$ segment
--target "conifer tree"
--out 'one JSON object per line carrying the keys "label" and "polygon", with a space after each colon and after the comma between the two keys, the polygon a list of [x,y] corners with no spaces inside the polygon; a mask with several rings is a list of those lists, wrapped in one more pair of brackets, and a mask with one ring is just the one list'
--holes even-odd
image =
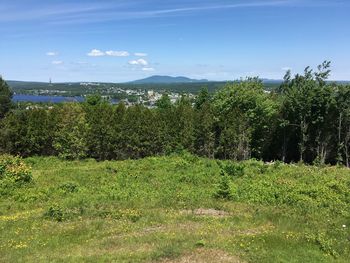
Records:
{"label": "conifer tree", "polygon": [[0,75],[0,119],[4,117],[7,112],[11,109],[12,103],[12,98],[13,94],[8,85],[2,78]]}

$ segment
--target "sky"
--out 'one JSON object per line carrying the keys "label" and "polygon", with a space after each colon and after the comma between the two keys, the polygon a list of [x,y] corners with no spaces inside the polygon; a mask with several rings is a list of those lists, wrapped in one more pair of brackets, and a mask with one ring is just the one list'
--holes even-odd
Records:
{"label": "sky", "polygon": [[200,79],[205,78],[211,80],[233,80],[248,76],[258,76],[262,78],[281,79],[287,70],[291,69],[293,73],[300,73],[307,65],[315,68],[326,59],[332,62],[331,80],[350,80],[350,0],[180,0],[5,0],[0,0],[0,74],[7,80],[43,81],[64,82],[94,81],[101,82],[124,82],[156,75],[184,76]]}

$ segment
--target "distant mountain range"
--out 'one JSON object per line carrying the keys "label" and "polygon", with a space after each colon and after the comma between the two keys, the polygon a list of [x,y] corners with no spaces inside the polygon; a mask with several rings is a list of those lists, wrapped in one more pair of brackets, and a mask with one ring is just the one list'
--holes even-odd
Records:
{"label": "distant mountain range", "polygon": [[155,84],[159,83],[162,84],[181,83],[204,83],[209,81],[206,79],[199,79],[201,80],[196,79],[192,79],[187,77],[179,76],[178,77],[166,76],[155,75],[150,77],[130,82],[128,83],[137,84]]}

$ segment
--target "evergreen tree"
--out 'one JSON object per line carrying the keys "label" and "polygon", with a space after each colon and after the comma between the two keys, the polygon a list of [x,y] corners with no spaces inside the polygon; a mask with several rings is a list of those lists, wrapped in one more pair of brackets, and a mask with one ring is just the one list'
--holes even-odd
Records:
{"label": "evergreen tree", "polygon": [[7,84],[2,78],[0,75],[0,119],[2,119],[5,115],[11,108],[12,104],[12,98],[13,94],[10,89],[10,88]]}
{"label": "evergreen tree", "polygon": [[172,107],[172,104],[168,94],[166,93],[162,95],[160,99],[156,102],[156,106],[160,109],[168,109]]}
{"label": "evergreen tree", "polygon": [[177,130],[176,132],[177,136],[177,147],[179,150],[183,149],[188,151],[193,152],[194,148],[194,111],[190,101],[188,97],[182,96],[177,102],[175,110],[175,117],[176,123],[174,123]]}
{"label": "evergreen tree", "polygon": [[60,109],[59,118],[57,126],[57,130],[55,134],[54,147],[60,157],[66,159],[81,159],[87,156],[88,149],[88,145],[87,138],[89,127],[86,120],[86,114],[81,105],[74,103],[67,103]]}
{"label": "evergreen tree", "polygon": [[211,103],[207,101],[200,105],[197,104],[198,109],[196,110],[195,117],[195,149],[197,154],[210,158],[214,158],[215,148],[215,127],[214,129],[215,121],[215,117]]}
{"label": "evergreen tree", "polygon": [[114,159],[127,159],[128,157],[126,154],[124,146],[125,142],[123,138],[123,127],[126,114],[126,109],[125,104],[122,102],[117,105],[117,106],[113,111],[112,116],[112,120],[111,127],[113,132],[112,141],[113,148],[112,155]]}
{"label": "evergreen tree", "polygon": [[113,136],[114,134],[112,122],[114,121],[113,116],[113,108],[108,102],[101,100],[99,96],[89,97],[84,107],[86,112],[85,116],[87,124],[89,128],[87,131],[87,143],[89,151],[89,156],[100,160],[113,159],[113,151],[114,147],[113,142]]}
{"label": "evergreen tree", "polygon": [[195,109],[199,110],[200,109],[202,108],[202,105],[210,101],[210,95],[208,91],[208,88],[204,87],[206,88],[202,88],[195,100]]}
{"label": "evergreen tree", "polygon": [[329,75],[329,62],[325,62],[317,68],[319,71],[314,73],[310,67],[305,68],[303,76],[298,74],[292,79],[289,72],[280,90],[283,95],[283,100],[282,113],[285,127],[289,130],[289,135],[294,134],[296,135],[293,140],[289,140],[290,144],[288,151],[293,147],[298,146],[299,154],[299,160],[310,162],[316,160],[321,163],[325,162],[330,151],[333,131],[333,118],[331,114],[334,107],[332,100],[333,88],[326,84],[326,79]]}

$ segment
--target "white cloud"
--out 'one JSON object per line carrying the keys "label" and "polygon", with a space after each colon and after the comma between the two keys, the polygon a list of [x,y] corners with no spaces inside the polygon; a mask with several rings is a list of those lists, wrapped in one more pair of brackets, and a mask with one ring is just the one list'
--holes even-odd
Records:
{"label": "white cloud", "polygon": [[148,64],[148,62],[144,59],[139,59],[135,60],[129,61],[129,64],[132,65],[138,65],[147,66]]}
{"label": "white cloud", "polygon": [[117,51],[109,50],[111,51],[106,51],[105,54],[109,56],[122,57],[126,57],[130,55],[129,52],[125,51]]}
{"label": "white cloud", "polygon": [[140,57],[145,57],[149,55],[146,53],[142,53],[136,52],[138,53],[134,53],[134,55]]}
{"label": "white cloud", "polygon": [[151,67],[145,67],[141,69],[143,70],[141,71],[155,71],[155,69]]}
{"label": "white cloud", "polygon": [[106,54],[102,51],[97,49],[94,49],[92,50],[88,53],[87,54],[88,56],[95,57],[103,56]]}
{"label": "white cloud", "polygon": [[[41,7],[29,10],[22,10],[18,4],[16,9],[8,8],[10,12],[4,12],[0,17],[0,21],[26,21],[46,19],[52,23],[61,23],[65,24],[86,23],[116,20],[148,18],[163,16],[168,16],[179,13],[186,13],[190,14],[198,12],[243,8],[265,7],[272,6],[294,6],[305,5],[305,2],[310,3],[307,5],[320,5],[312,2],[336,2],[331,5],[339,6],[341,1],[334,1],[326,0],[322,1],[300,0],[262,0],[258,1],[248,0],[244,1],[242,0],[237,3],[229,3],[231,1],[218,0],[210,4],[206,0],[207,4],[196,4],[190,2],[179,6],[159,5],[157,9],[149,10],[137,9],[131,12],[128,8],[129,5],[133,6],[133,1],[127,1],[131,4],[127,4],[122,1],[113,1],[119,3],[109,3],[103,4],[96,0],[96,4],[90,4],[86,3],[82,4],[75,3],[62,5],[56,5],[48,4]],[[103,16],[100,15],[103,10]]]}
{"label": "white cloud", "polygon": [[57,56],[58,54],[58,52],[50,51],[45,54],[48,56]]}
{"label": "white cloud", "polygon": [[291,70],[293,69],[290,67],[285,67],[281,68],[282,71],[286,71]]}
{"label": "white cloud", "polygon": [[65,62],[61,61],[52,61],[52,64],[55,65],[61,65]]}
{"label": "white cloud", "polygon": [[83,61],[78,61],[76,62],[72,62],[72,64],[77,65],[87,65],[90,63]]}

